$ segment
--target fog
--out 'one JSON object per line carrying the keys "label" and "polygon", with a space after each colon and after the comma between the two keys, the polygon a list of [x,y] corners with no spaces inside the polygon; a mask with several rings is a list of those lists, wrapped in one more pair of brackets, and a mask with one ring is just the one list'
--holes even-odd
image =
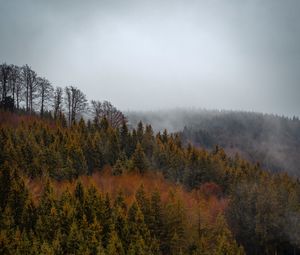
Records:
{"label": "fog", "polygon": [[124,1],[110,0],[104,1],[54,0],[50,1],[36,0],[0,0],[0,61],[20,65],[27,63],[42,76],[46,77],[56,86],[74,85],[83,90],[90,99],[108,100],[123,110],[156,110],[179,107],[190,107],[214,109],[242,110],[281,114],[289,116],[300,115],[299,87],[300,69],[300,2],[296,0],[281,1],[277,0],[225,0],[196,1],[192,0],[140,1]]}
{"label": "fog", "polygon": [[300,153],[298,148],[300,147],[300,120],[297,118],[288,118],[280,116],[251,112],[223,111],[199,109],[174,109],[172,110],[141,112],[127,112],[129,123],[132,127],[136,127],[140,119],[143,123],[150,124],[156,132],[166,129],[170,132],[180,132],[182,139],[184,143],[190,142],[195,145],[210,150],[214,150],[217,144],[225,149],[228,156],[235,157],[236,152],[242,157],[254,163],[259,162],[263,168],[276,172],[280,172],[285,171],[292,175],[300,177]]}

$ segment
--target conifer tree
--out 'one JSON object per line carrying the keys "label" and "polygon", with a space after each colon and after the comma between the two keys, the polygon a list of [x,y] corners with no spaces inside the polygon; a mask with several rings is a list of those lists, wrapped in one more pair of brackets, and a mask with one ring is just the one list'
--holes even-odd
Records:
{"label": "conifer tree", "polygon": [[123,151],[128,159],[131,155],[131,150],[130,145],[131,139],[127,124],[125,123],[127,122],[123,122],[121,127],[120,130],[120,147],[121,151]]}
{"label": "conifer tree", "polygon": [[149,226],[151,221],[151,213],[150,202],[148,198],[145,193],[143,184],[142,184],[137,191],[135,197],[136,197],[136,201],[144,216],[145,223]]}
{"label": "conifer tree", "polygon": [[71,225],[69,234],[67,238],[67,253],[72,254],[78,254],[78,252],[84,245],[84,240],[81,232],[78,228],[77,224],[74,221]]}
{"label": "conifer tree", "polygon": [[118,159],[112,169],[112,174],[117,176],[118,175],[122,175],[123,171],[124,171],[124,167],[122,161],[119,159]]}
{"label": "conifer tree", "polygon": [[100,220],[102,227],[103,225],[102,234],[102,238],[103,246],[106,247],[107,247],[109,239],[111,236],[111,231],[115,230],[114,229],[114,227],[112,219],[112,213],[111,202],[110,198],[108,194],[107,193],[104,200],[103,207],[101,213],[101,220]]}
{"label": "conifer tree", "polygon": [[113,230],[110,234],[110,239],[109,237],[108,245],[106,251],[107,255],[125,255],[125,253],[121,242],[116,232],[116,231]]}
{"label": "conifer tree", "polygon": [[163,211],[161,199],[160,194],[158,190],[154,190],[151,195],[150,208],[151,210],[150,215],[150,219],[149,228],[153,236],[155,236],[157,240],[161,242],[161,241],[163,238],[164,222],[163,215]]}
{"label": "conifer tree", "polygon": [[138,143],[136,148],[133,154],[131,159],[133,164],[134,169],[137,169],[142,175],[145,172],[148,167],[148,161],[144,152],[140,144],[141,143]]}

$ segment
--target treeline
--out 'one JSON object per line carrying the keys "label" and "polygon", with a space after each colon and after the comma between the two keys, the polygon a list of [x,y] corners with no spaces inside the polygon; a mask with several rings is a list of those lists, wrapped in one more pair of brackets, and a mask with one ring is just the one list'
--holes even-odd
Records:
{"label": "treeline", "polygon": [[70,125],[80,118],[84,114],[92,114],[92,118],[101,118],[106,117],[107,119],[113,127],[117,127],[125,120],[125,116],[108,101],[101,102],[92,100],[90,104],[89,104],[85,94],[79,89],[73,86],[59,87],[54,87],[46,78],[38,76],[38,74],[27,65],[21,67],[14,65],[8,65],[4,63],[0,65],[0,108],[7,110],[18,112],[24,112],[27,114],[38,114],[42,117],[47,117],[62,121],[69,125]]}
{"label": "treeline", "polygon": [[[118,128],[113,128],[105,118],[100,121],[86,122],[82,119],[70,127],[66,127],[59,122],[48,121],[32,116],[19,116],[9,113],[3,113],[3,120],[0,130],[0,153],[1,176],[4,183],[20,177],[8,177],[16,174],[21,176],[49,178],[60,180],[72,179],[99,171],[106,165],[112,166],[112,175],[119,175],[135,172],[141,174],[153,171],[161,172],[165,178],[175,183],[182,184],[189,190],[197,190],[206,183],[213,183],[220,187],[219,197],[228,198],[230,202],[224,216],[238,244],[243,246],[247,254],[295,254],[299,253],[300,219],[300,186],[298,181],[285,174],[271,174],[261,169],[259,165],[253,165],[237,156],[233,158],[228,157],[222,148],[217,147],[211,152],[196,148],[191,145],[183,146],[180,137],[176,134],[170,134],[166,131],[155,135],[150,125],[144,126],[140,122],[136,129],[129,130],[125,122]],[[212,253],[207,242],[205,248],[195,248],[192,243],[180,247],[183,254],[233,254],[231,253]],[[15,192],[11,189],[6,190],[9,185],[1,185],[2,201],[14,201],[14,196],[28,194],[28,192]],[[19,213],[19,206],[6,204],[2,208],[2,212],[8,209],[8,214]],[[170,250],[166,251],[160,248],[161,254],[180,254]],[[37,236],[40,230],[32,230]],[[176,232],[180,239],[185,237]],[[207,232],[200,230],[200,236]],[[103,242],[104,248],[107,249],[107,243]],[[157,241],[163,241],[157,236]],[[21,207],[26,204],[20,202]],[[148,217],[147,212],[143,218]],[[50,208],[46,213],[51,213]]]}

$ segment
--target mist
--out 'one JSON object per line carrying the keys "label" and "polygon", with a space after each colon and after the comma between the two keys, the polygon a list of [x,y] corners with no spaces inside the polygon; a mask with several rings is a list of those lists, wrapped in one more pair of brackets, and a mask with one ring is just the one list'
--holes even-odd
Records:
{"label": "mist", "polygon": [[225,151],[227,155],[234,158],[237,154],[253,163],[258,163],[265,169],[274,172],[286,172],[292,175],[299,177],[300,154],[298,149],[300,145],[300,123],[299,118],[289,118],[282,116],[251,112],[235,111],[226,111],[199,109],[174,109],[161,111],[127,112],[128,121],[132,127],[136,127],[139,121],[151,125],[156,132],[163,132],[165,128],[170,132],[175,132],[181,134],[182,139],[185,144],[190,143],[198,147],[210,150],[214,150],[216,145],[221,146]]}
{"label": "mist", "polygon": [[243,1],[237,0],[217,1],[133,1],[42,1],[28,0],[22,1],[1,1],[0,16],[0,60],[19,65],[28,64],[42,76],[47,77],[56,86],[74,85],[83,90],[89,99],[110,100],[121,110],[157,110],[181,107],[254,111],[281,114],[289,116],[300,115],[299,99],[300,31],[299,2],[295,0],[287,1],[272,0],[264,1]]}

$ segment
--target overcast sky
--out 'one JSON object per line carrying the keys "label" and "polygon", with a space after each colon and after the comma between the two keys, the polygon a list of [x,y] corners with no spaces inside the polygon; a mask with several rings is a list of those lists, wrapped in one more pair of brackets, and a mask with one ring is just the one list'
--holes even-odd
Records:
{"label": "overcast sky", "polygon": [[300,116],[300,0],[147,0],[104,0],[64,0],[0,0],[0,61],[19,65],[28,64],[41,76],[48,78],[54,86],[74,85],[86,93],[89,99],[109,100],[122,110],[152,110],[177,107],[198,107],[202,108],[246,110]]}

